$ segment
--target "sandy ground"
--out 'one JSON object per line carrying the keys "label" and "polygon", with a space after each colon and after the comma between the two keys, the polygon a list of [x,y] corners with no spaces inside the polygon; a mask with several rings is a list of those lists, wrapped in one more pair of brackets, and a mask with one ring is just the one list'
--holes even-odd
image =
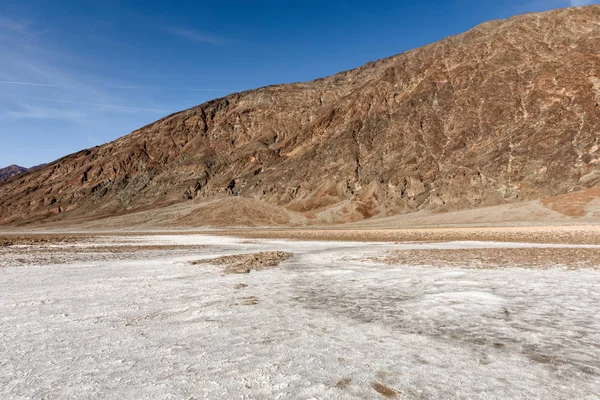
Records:
{"label": "sandy ground", "polygon": [[425,228],[406,228],[400,229],[390,228],[386,229],[374,227],[359,229],[349,226],[301,229],[287,229],[265,228],[214,230],[213,234],[252,238],[289,239],[303,240],[399,242],[430,242],[453,241],[482,241],[515,242],[567,244],[600,244],[600,225],[593,226],[551,226],[495,227]]}
{"label": "sandy ground", "polygon": [[449,249],[415,249],[390,251],[383,255],[372,257],[368,259],[375,262],[381,262],[391,265],[431,266],[436,267],[450,267],[468,269],[493,269],[516,268],[544,269],[555,268],[559,266],[572,270],[585,269],[593,269],[600,270],[600,248],[596,247],[553,247],[515,248],[471,248]]}
{"label": "sandy ground", "polygon": [[48,220],[19,224],[11,228],[28,230],[61,229],[71,231],[75,228],[91,232],[123,230],[138,230],[146,232],[153,230],[169,230],[244,227],[285,227],[299,229],[347,229],[364,230],[420,228],[434,229],[439,228],[539,227],[600,226],[600,189],[593,188],[579,192],[574,192],[546,199],[504,204],[493,206],[444,212],[432,210],[425,210],[390,216],[379,216],[351,223],[348,215],[339,214],[340,210],[351,203],[344,202],[327,209],[305,213],[294,212],[282,207],[239,196],[202,199],[143,210],[132,210],[119,214],[74,216],[68,213],[59,214]]}
{"label": "sandy ground", "polygon": [[[0,243],[0,288],[0,399],[468,399],[599,399],[600,386],[600,272],[596,271],[595,245],[559,245],[470,241],[419,243],[329,242],[289,241],[274,239],[239,239],[207,235],[79,236],[75,239],[55,238],[44,242],[9,239]],[[222,265],[193,265],[194,261],[232,255],[278,251],[293,254],[272,269],[240,274],[224,274]],[[581,256],[591,259],[584,267],[574,266]],[[540,260],[537,265],[515,268],[533,259]],[[485,268],[466,269],[476,262]],[[415,262],[417,255],[428,262]]]}

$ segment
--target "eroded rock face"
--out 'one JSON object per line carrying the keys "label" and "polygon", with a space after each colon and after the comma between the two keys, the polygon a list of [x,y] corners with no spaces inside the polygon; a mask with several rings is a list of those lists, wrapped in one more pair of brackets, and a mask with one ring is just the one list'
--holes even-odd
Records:
{"label": "eroded rock face", "polygon": [[600,5],[522,16],[486,23],[466,33],[352,70],[307,83],[273,86],[227,96],[162,119],[113,142],[73,154],[0,186],[0,223],[13,223],[59,216],[101,215],[214,196],[245,196],[326,221],[347,221],[424,209],[453,210],[556,195],[600,184]]}

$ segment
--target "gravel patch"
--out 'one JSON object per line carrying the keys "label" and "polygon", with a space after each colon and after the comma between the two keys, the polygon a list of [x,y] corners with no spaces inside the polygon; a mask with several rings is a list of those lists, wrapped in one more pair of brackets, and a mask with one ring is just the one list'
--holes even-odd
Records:
{"label": "gravel patch", "polygon": [[224,256],[214,258],[195,261],[192,262],[193,265],[204,264],[211,264],[224,266],[223,272],[227,274],[237,274],[250,273],[250,271],[260,271],[275,268],[282,262],[292,257],[292,253],[280,251],[272,251],[270,252],[264,252]]}

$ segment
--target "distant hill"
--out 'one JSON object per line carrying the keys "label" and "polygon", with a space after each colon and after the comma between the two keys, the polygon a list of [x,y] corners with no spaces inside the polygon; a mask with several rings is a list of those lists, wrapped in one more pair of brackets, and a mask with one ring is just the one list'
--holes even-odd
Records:
{"label": "distant hill", "polygon": [[[232,210],[219,214],[221,225],[236,224],[240,217],[251,220],[256,212],[266,218],[278,209],[277,221],[287,224],[287,211],[319,223],[349,222],[426,210],[437,212],[463,210],[552,197],[600,186],[600,4],[531,14],[485,23],[467,32],[430,45],[311,82],[271,86],[230,95],[166,117],[117,140],[63,158],[0,185],[0,224],[34,221],[119,215],[138,210],[151,210],[168,204],[212,200],[210,211]],[[195,214],[194,224],[214,223],[203,214]],[[185,223],[186,215],[180,215],[177,223]]]}
{"label": "distant hill", "polygon": [[10,165],[10,166],[3,168],[0,169],[0,182],[5,181],[12,177],[17,175],[28,171],[28,168],[23,167],[16,165]]}

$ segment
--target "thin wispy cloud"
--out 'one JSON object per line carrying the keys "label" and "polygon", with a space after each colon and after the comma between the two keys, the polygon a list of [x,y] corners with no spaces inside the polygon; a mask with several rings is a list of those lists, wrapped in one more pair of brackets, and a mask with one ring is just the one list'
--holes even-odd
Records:
{"label": "thin wispy cloud", "polygon": [[217,45],[221,45],[230,43],[234,42],[230,40],[222,37],[217,36],[194,29],[184,28],[168,27],[164,30],[172,35],[188,40],[200,43],[207,43]]}
{"label": "thin wispy cloud", "polygon": [[580,6],[588,5],[594,3],[594,1],[592,0],[570,0],[570,5],[575,7]]}
{"label": "thin wispy cloud", "polygon": [[[146,85],[148,86],[140,85],[113,85],[107,87],[110,89],[135,90],[159,90],[163,91],[167,90],[172,91],[193,91],[216,92],[231,92],[235,91],[231,89],[213,88],[202,88],[184,87],[166,86]],[[0,80],[0,84],[2,83]]]}
{"label": "thin wispy cloud", "polygon": [[232,92],[235,90],[227,89],[218,89],[200,88],[186,88],[186,90],[193,91],[198,91],[217,92]]}
{"label": "thin wispy cloud", "polygon": [[59,99],[42,97],[22,95],[7,95],[10,97],[28,98],[31,99],[53,102],[68,104],[75,104],[84,106],[88,106],[104,108],[127,111],[140,111],[157,112],[164,113],[169,110],[152,108],[133,107],[120,105],[95,103],[88,102],[74,101]]}
{"label": "thin wispy cloud", "polygon": [[44,87],[61,88],[74,89],[77,87],[71,86],[62,85],[50,84],[43,83],[29,82],[7,81],[0,81],[0,85],[8,85],[27,86]]}
{"label": "thin wispy cloud", "polygon": [[149,87],[137,85],[110,85],[112,86],[108,86],[108,88],[113,89],[119,89],[130,90],[128,89],[135,90],[142,89],[146,89]]}
{"label": "thin wispy cloud", "polygon": [[31,24],[28,22],[20,21],[6,17],[0,15],[0,29],[16,32],[23,33],[28,33],[27,27]]}
{"label": "thin wispy cloud", "polygon": [[7,110],[2,113],[6,117],[16,119],[23,119],[27,120],[32,119],[46,119],[67,120],[76,122],[80,121],[85,115],[80,112],[72,110],[68,110],[37,105],[33,105],[22,102],[17,102],[12,109]]}
{"label": "thin wispy cloud", "polygon": [[515,7],[515,11],[518,13],[529,12],[537,12],[567,7],[574,7],[583,6],[591,4],[595,4],[599,2],[599,0],[529,0]]}
{"label": "thin wispy cloud", "polygon": [[[186,87],[182,88],[163,86],[154,86],[132,85],[111,85],[106,87],[106,89],[127,90],[149,90],[154,89],[179,91],[183,90],[192,91],[221,92],[230,92],[234,91],[230,89],[208,88],[190,88]],[[81,89],[76,86],[70,86],[64,85],[33,82],[9,81],[0,81],[0,85],[32,86],[37,87],[59,88],[68,89]]]}
{"label": "thin wispy cloud", "polygon": [[[34,140],[41,137],[40,146],[46,146],[44,132],[56,132],[56,142],[64,147],[64,153],[112,140],[159,117],[234,91],[220,87],[211,87],[201,81],[195,82],[190,80],[169,82],[168,76],[149,68],[139,75],[132,66],[138,61],[131,58],[122,59],[96,55],[94,45],[105,51],[106,42],[93,36],[96,32],[82,30],[81,43],[90,38],[90,51],[82,51],[64,39],[66,30],[41,16],[37,20],[35,12],[24,14],[28,19],[0,13],[0,97],[0,142],[16,144],[23,140]],[[174,40],[220,45],[231,43],[229,39],[205,33],[198,30],[177,28],[166,30],[165,26],[179,26],[161,23],[148,22],[145,29]],[[9,163],[17,161],[18,157],[32,159],[40,156],[46,150],[40,150],[40,154],[11,154],[6,148],[0,150],[0,158],[11,158]],[[113,62],[122,62],[126,67],[102,69]],[[116,32],[109,30],[108,34],[114,34],[115,42],[120,45]]]}
{"label": "thin wispy cloud", "polygon": [[[47,46],[42,37],[38,37],[29,31],[35,28],[35,23],[20,22],[15,19],[0,16],[0,44],[3,48],[3,62],[0,66],[0,86],[6,86],[0,92],[0,118],[7,120],[29,119],[34,120],[61,120],[82,124],[89,123],[91,118],[106,118],[108,112],[113,117],[117,117],[114,112],[129,114],[143,112],[162,114],[169,112],[166,108],[141,106],[140,101],[148,102],[145,98],[125,96],[117,96],[116,88],[103,83],[97,78],[82,71],[72,71],[63,61],[74,59],[72,55]],[[142,88],[140,85],[122,85],[118,90]],[[46,95],[51,89],[52,97]]]}

